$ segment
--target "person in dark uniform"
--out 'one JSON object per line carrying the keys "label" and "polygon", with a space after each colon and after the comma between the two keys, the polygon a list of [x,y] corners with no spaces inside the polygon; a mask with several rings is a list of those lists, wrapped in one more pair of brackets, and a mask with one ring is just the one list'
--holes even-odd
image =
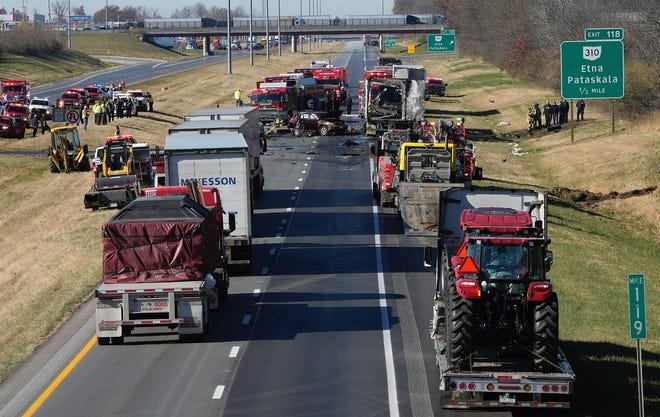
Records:
{"label": "person in dark uniform", "polygon": [[584,116],[585,102],[583,99],[579,99],[576,104],[577,110],[577,120],[584,120]]}
{"label": "person in dark uniform", "polygon": [[346,112],[347,114],[351,114],[352,108],[352,99],[350,95],[351,94],[347,94],[345,102],[346,104]]}
{"label": "person in dark uniform", "polygon": [[545,119],[545,127],[549,129],[550,125],[552,117],[552,107],[549,102],[550,101],[546,101],[546,103],[543,108],[543,112]]}

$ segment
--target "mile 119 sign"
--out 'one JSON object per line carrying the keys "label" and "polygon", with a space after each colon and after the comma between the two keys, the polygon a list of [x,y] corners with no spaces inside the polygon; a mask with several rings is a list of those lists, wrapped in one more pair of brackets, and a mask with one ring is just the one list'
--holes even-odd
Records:
{"label": "mile 119 sign", "polygon": [[624,97],[624,54],[623,41],[564,41],[561,45],[561,97],[568,99],[615,99]]}

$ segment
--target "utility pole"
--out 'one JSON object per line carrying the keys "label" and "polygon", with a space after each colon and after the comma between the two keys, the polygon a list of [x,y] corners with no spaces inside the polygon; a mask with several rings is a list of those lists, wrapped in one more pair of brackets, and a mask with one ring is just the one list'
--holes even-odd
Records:
{"label": "utility pole", "polygon": [[108,28],[108,0],[106,0],[105,15],[105,25],[104,29],[107,30]]}
{"label": "utility pole", "polygon": [[231,0],[228,0],[227,15],[227,73],[232,75],[232,62],[231,39]]}
{"label": "utility pole", "polygon": [[269,25],[269,0],[265,0],[266,4],[266,54],[267,60],[270,60],[270,46]]}
{"label": "utility pole", "polygon": [[252,41],[253,35],[252,31],[253,15],[253,2],[254,1],[250,0],[249,18],[249,37],[248,41],[249,45],[249,51],[250,57],[249,61],[251,66],[254,66],[254,61],[253,48]]}
{"label": "utility pole", "polygon": [[67,39],[68,49],[71,50],[71,30],[70,19],[71,15],[70,4],[70,0],[68,0],[68,10],[67,29]]}
{"label": "utility pole", "polygon": [[384,12],[384,0],[381,0],[381,13],[382,15],[386,14]]}
{"label": "utility pole", "polygon": [[278,40],[278,56],[282,56],[281,43],[282,43],[281,32],[280,22],[281,18],[280,13],[281,15],[280,4],[280,0],[278,0],[278,18],[277,22]]}

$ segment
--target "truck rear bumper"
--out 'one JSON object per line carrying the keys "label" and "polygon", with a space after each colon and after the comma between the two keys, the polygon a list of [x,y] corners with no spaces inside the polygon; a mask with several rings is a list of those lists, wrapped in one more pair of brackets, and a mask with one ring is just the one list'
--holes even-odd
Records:
{"label": "truck rear bumper", "polygon": [[483,408],[529,408],[552,409],[570,409],[570,402],[551,402],[529,401],[504,402],[496,401],[465,400],[445,400],[442,407],[449,409],[460,409]]}

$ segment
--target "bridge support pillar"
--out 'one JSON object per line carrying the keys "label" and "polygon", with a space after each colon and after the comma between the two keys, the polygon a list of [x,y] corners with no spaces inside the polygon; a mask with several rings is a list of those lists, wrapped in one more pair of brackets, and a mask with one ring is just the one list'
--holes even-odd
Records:
{"label": "bridge support pillar", "polygon": [[206,37],[203,37],[203,46],[202,44],[203,52],[202,50],[203,56],[207,56],[209,55],[210,47],[210,39],[208,36],[204,36]]}
{"label": "bridge support pillar", "polygon": [[291,38],[291,52],[294,53],[296,52],[296,43],[298,36],[296,35],[291,35],[290,40]]}
{"label": "bridge support pillar", "polygon": [[384,34],[380,34],[379,37],[379,49],[380,53],[383,53],[384,51],[384,45],[383,40],[384,42],[383,35]]}

